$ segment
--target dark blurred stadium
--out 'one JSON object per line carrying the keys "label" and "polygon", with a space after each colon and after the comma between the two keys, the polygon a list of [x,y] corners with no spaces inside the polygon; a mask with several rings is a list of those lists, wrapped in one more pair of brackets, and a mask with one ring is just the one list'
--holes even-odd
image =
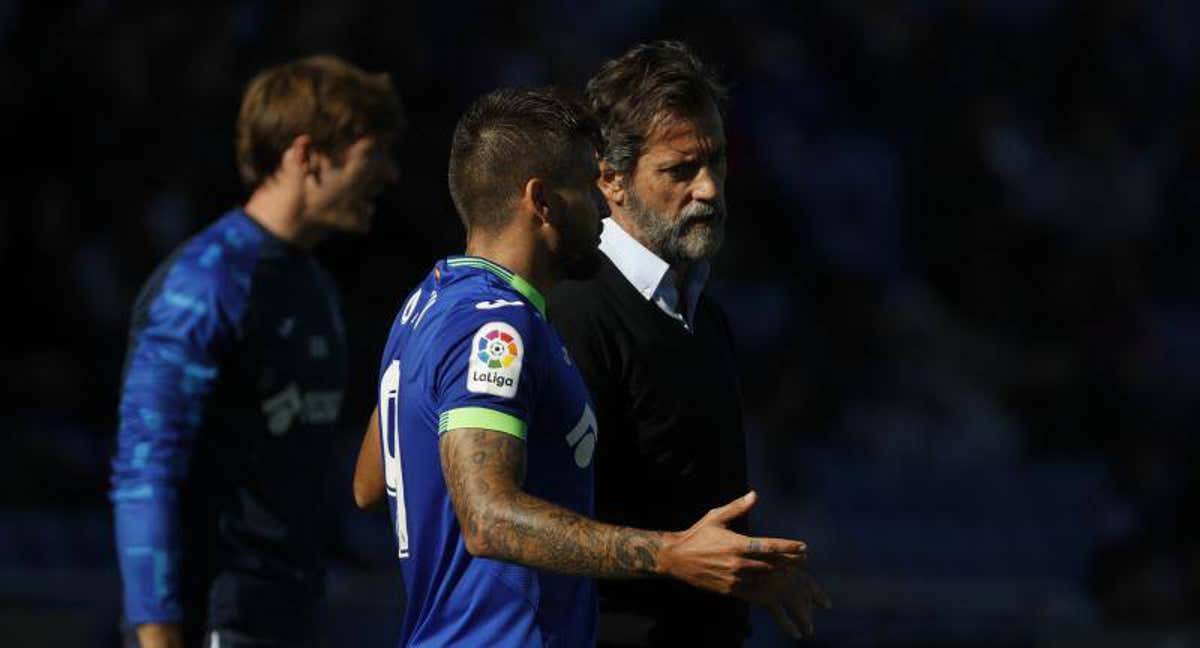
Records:
{"label": "dark blurred stadium", "polygon": [[[323,51],[393,75],[411,126],[394,151],[402,167],[400,187],[386,194],[369,238],[334,240],[319,253],[343,288],[355,353],[342,456],[344,514],[329,580],[330,645],[393,645],[399,622],[400,582],[385,518],[354,513],[349,483],[354,451],[372,403],[375,364],[398,301],[437,258],[461,249],[463,236],[445,185],[446,160],[453,121],[472,98],[497,86],[554,83],[579,88],[600,62],[643,40],[670,37],[686,39],[730,81],[730,237],[718,260],[711,291],[731,314],[742,356],[759,529],[804,538],[837,609],[817,618],[817,646],[1200,646],[1200,545],[1197,417],[1200,399],[1200,4],[1188,0],[829,0],[789,3],[657,0],[411,3],[141,3],[95,0],[74,5],[0,1],[0,122],[5,125],[0,261],[6,297],[0,495],[0,644],[24,646],[116,646],[120,596],[106,492],[127,320],[138,286],[174,246],[243,198],[233,160],[233,126],[242,86],[259,68]],[[788,645],[764,614],[750,647]]]}

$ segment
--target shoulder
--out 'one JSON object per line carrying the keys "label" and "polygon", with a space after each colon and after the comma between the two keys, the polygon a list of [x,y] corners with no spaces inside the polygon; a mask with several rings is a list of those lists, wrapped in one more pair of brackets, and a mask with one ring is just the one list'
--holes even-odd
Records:
{"label": "shoulder", "polygon": [[438,312],[431,310],[426,321],[415,324],[421,347],[419,353],[429,358],[438,384],[451,387],[451,393],[463,388],[468,392],[506,397],[514,397],[520,384],[529,384],[530,375],[540,375],[546,366],[545,358],[551,339],[544,319],[533,306],[513,295],[502,292],[496,293],[455,290],[447,293],[446,303],[434,307]]}
{"label": "shoulder", "polygon": [[598,278],[594,277],[586,280],[565,280],[559,283],[550,293],[548,297],[549,307],[553,309],[589,307],[596,307],[599,303],[598,293],[600,288]]}
{"label": "shoulder", "polygon": [[137,307],[141,316],[156,319],[203,319],[239,313],[244,308],[250,293],[254,268],[262,235],[250,224],[241,222],[232,213],[221,218],[179,246],[155,271],[144,287]]}
{"label": "shoulder", "polygon": [[614,316],[619,312],[624,278],[608,258],[604,257],[599,271],[594,277],[584,280],[567,280],[562,282],[551,291],[548,300],[548,310],[552,320],[558,328],[584,321]]}
{"label": "shoulder", "polygon": [[212,290],[232,291],[248,289],[251,274],[257,261],[264,236],[247,218],[231,212],[223,216],[178,247],[169,260],[168,277],[175,275],[182,279],[192,280]]}
{"label": "shoulder", "polygon": [[550,294],[549,303],[580,308],[602,308],[613,299],[621,282],[626,282],[625,278],[606,255],[602,254],[600,268],[594,276],[587,279],[562,281]]}
{"label": "shoulder", "polygon": [[450,338],[486,335],[492,331],[503,331],[525,343],[541,339],[547,330],[544,318],[533,306],[516,296],[503,292],[474,291],[467,293],[454,295],[451,302],[445,305],[445,316],[442,320],[442,332]]}

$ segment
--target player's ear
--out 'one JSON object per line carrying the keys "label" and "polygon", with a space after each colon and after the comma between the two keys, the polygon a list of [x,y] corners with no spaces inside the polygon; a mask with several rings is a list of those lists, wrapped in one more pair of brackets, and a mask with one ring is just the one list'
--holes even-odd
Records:
{"label": "player's ear", "polygon": [[596,184],[607,201],[611,204],[623,206],[625,198],[625,188],[626,174],[618,173],[605,159],[599,159],[599,174]]}
{"label": "player's ear", "polygon": [[313,146],[311,137],[305,133],[293,139],[291,144],[284,154],[283,159],[284,170],[304,176],[314,175],[319,177],[319,166],[317,162],[318,154]]}
{"label": "player's ear", "polygon": [[550,223],[552,218],[551,193],[545,182],[538,177],[529,178],[524,187],[522,199],[529,211],[539,224]]}

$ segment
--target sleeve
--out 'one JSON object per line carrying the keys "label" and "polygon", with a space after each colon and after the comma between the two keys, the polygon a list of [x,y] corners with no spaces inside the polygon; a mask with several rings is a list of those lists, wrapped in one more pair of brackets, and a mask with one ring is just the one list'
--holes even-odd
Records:
{"label": "sleeve", "polygon": [[135,309],[118,413],[119,419],[110,498],[113,506],[118,560],[123,581],[125,617],[132,624],[152,622],[179,622],[183,615],[180,586],[181,543],[179,493],[206,403],[218,376],[219,359],[234,337],[235,320],[230,319],[232,292],[215,273],[178,265],[171,267],[160,287],[141,296]]}
{"label": "sleeve", "polygon": [[539,371],[544,332],[543,327],[530,307],[521,302],[494,309],[465,311],[458,317],[452,317],[454,332],[439,337],[447,343],[440,351],[443,357],[436,379],[435,396],[439,435],[449,430],[461,428],[480,428],[494,430],[525,439],[533,417],[540,380]]}

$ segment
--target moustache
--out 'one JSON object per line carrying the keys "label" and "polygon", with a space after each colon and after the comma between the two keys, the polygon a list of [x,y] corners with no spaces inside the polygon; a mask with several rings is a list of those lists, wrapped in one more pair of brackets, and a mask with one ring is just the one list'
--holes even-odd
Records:
{"label": "moustache", "polygon": [[698,222],[709,221],[716,223],[722,223],[725,217],[724,209],[713,205],[702,203],[698,203],[684,209],[678,222],[678,227],[682,229]]}

